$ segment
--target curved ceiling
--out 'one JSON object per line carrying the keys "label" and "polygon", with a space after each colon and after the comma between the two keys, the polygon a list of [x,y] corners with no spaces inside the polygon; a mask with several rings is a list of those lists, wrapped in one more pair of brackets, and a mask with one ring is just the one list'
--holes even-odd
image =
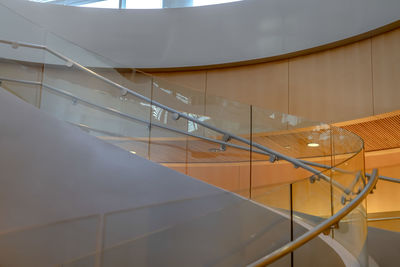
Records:
{"label": "curved ceiling", "polygon": [[161,68],[214,65],[273,57],[324,45],[364,33],[396,21],[400,18],[400,1],[394,0],[249,0],[219,5],[189,8],[141,10],[122,10],[83,8],[34,3],[23,0],[0,0],[1,2],[32,21],[78,45],[111,59],[125,66],[140,68]]}

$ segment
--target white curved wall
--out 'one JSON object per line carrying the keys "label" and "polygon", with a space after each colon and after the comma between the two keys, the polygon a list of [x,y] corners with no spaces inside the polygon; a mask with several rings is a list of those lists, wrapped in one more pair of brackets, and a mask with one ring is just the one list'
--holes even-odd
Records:
{"label": "white curved wall", "polygon": [[400,1],[396,0],[247,0],[240,2],[211,6],[188,8],[149,10],[111,10],[70,7],[29,2],[25,0],[0,0],[4,4],[47,29],[79,45],[127,66],[142,68],[159,68],[208,65],[242,61],[275,56],[315,47],[364,33],[398,20],[400,16]]}

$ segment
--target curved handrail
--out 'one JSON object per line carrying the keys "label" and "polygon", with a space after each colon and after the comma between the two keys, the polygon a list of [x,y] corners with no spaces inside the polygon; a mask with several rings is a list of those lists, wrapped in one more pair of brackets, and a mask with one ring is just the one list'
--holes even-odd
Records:
{"label": "curved handrail", "polygon": [[[381,180],[387,181],[395,183],[400,183],[400,179],[396,178],[389,177],[385,176],[379,176],[378,178]],[[369,177],[372,175],[367,173],[366,172],[366,176]]]}
{"label": "curved handrail", "polygon": [[385,217],[381,218],[368,218],[367,221],[370,222],[385,221],[396,220],[400,220],[400,217]]}
{"label": "curved handrail", "polygon": [[24,42],[0,40],[0,43],[11,45],[16,50],[19,46],[45,50],[57,57],[65,61],[67,66],[70,67],[75,66],[95,77],[119,89],[153,105],[175,114],[175,119],[183,118],[223,135],[226,140],[233,139],[243,143],[252,147],[255,147],[264,152],[270,157],[270,162],[274,162],[277,160],[282,159],[293,164],[295,168],[300,167],[316,175],[326,181],[340,188],[347,194],[349,194],[348,190],[339,183],[335,181],[328,176],[295,158],[283,154],[254,142],[248,140],[242,137],[235,135],[199,120],[151,99],[136,92],[113,81],[87,68],[75,61],[44,45],[40,45]]}
{"label": "curved handrail", "polygon": [[[225,141],[218,140],[207,137],[194,134],[181,130],[170,127],[160,124],[152,122],[151,123],[147,121],[119,111],[112,108],[102,106],[81,98],[63,90],[54,87],[41,82],[34,81],[13,79],[4,77],[0,77],[0,81],[6,81],[19,83],[26,84],[36,85],[40,85],[60,94],[94,107],[101,110],[135,121],[146,124],[150,127],[153,126],[157,127],[177,133],[204,140],[210,142],[216,143],[222,146],[227,146],[238,149],[246,151],[251,151],[255,153],[260,154],[267,156],[270,156],[271,154],[262,150],[253,150],[249,148]],[[314,169],[315,170],[314,175],[321,177],[326,181],[329,182],[332,180],[332,184],[336,187],[342,190],[347,195],[351,193],[351,189],[344,186],[322,173]],[[311,167],[314,163],[307,161],[299,159],[294,159],[299,162],[304,163],[307,168],[309,164]],[[318,167],[327,166],[325,165],[317,164]],[[255,143],[249,141],[249,145],[251,142],[254,146]],[[189,120],[193,121],[196,119],[192,118]],[[224,135],[229,135],[226,131]],[[229,134],[230,137],[234,135]]]}
{"label": "curved handrail", "polygon": [[[326,169],[330,169],[343,173],[348,174],[352,174],[353,172],[346,170],[341,169],[336,167],[334,167],[327,165],[319,163],[316,163],[300,159],[302,162],[311,166],[314,166]],[[378,179],[395,183],[400,183],[400,179],[381,175],[380,176],[379,174]],[[366,173],[365,172],[365,176],[370,177],[371,175],[372,174]]]}
{"label": "curved handrail", "polygon": [[312,229],[291,242],[269,254],[252,263],[248,265],[249,267],[264,266],[270,264],[298,248],[304,244],[339,222],[343,218],[360,204],[373,189],[378,181],[378,173],[377,169],[374,169],[367,184],[357,197],[356,197],[347,205],[335,214]]}
{"label": "curved handrail", "polygon": [[[40,86],[42,86],[53,91],[75,100],[94,107],[98,109],[112,114],[151,126],[157,127],[177,133],[215,143],[222,145],[227,146],[246,151],[250,151],[251,149],[247,147],[241,146],[236,144],[218,140],[207,137],[194,134],[181,130],[177,129],[161,124],[147,121],[119,111],[109,107],[102,106],[81,98],[63,90],[54,87],[41,82],[25,80],[21,80],[2,77],[0,77],[0,85],[1,81],[5,81],[26,84]],[[270,155],[262,151],[256,150],[252,150],[252,152],[259,153],[263,155]]]}
{"label": "curved handrail", "polygon": [[[377,176],[377,169],[371,174],[366,174],[366,176],[370,177],[370,181],[357,197],[350,202],[350,203],[337,213],[305,234],[281,248],[257,261],[248,266],[263,266],[277,260],[287,254],[299,247],[313,238],[323,232],[331,226],[337,223],[357,206],[375,186],[378,178],[381,178],[393,182],[400,183],[400,179],[393,178],[382,176]],[[72,98],[77,98],[76,96],[64,91],[38,82],[12,79],[0,77],[0,81],[8,81],[36,85],[42,85],[47,88]],[[149,123],[147,122],[112,109],[103,107],[87,101],[87,100],[80,99],[78,100],[116,114],[128,117],[132,119],[139,120],[144,123]],[[239,146],[238,145],[226,143],[221,141],[208,138],[208,141],[219,143],[221,143],[241,149],[248,150],[248,148]],[[164,128],[173,131],[180,131],[176,129],[161,125],[156,124],[155,126]],[[196,137],[205,139],[207,137],[198,136],[181,131],[183,133]],[[327,169],[328,165],[324,165]],[[389,218],[392,219],[399,219],[397,218]]]}
{"label": "curved handrail", "polygon": [[[320,171],[312,168],[308,162],[291,157],[241,137],[220,129],[160,103],[142,95],[111,80],[87,68],[65,56],[43,45],[38,45],[27,43],[15,42],[0,40],[0,42],[8,44],[15,48],[22,46],[39,49],[43,49],[65,61],[68,67],[72,67],[73,65],[108,84],[109,84],[146,102],[163,109],[173,114],[175,119],[183,118],[216,132],[224,135],[223,141],[216,140],[209,138],[199,136],[162,125],[148,122],[120,112],[114,109],[101,106],[83,99],[78,100],[101,109],[116,113],[119,115],[127,117],[131,119],[138,120],[149,125],[153,125],[194,137],[203,139],[224,145],[246,150],[252,150],[248,148],[234,144],[228,143],[230,138],[259,149],[251,151],[269,156],[271,162],[282,159],[293,164],[295,168],[300,167],[308,171],[339,188],[346,194],[350,194],[352,190],[345,187]],[[272,262],[276,260],[304,244],[331,226],[337,223],[360,203],[372,189],[375,185],[377,180],[377,172],[375,169],[368,183],[360,193],[346,206],[337,213],[305,234],[272,253],[251,264],[250,266],[261,266]],[[76,96],[64,91],[39,82],[21,81],[26,83],[30,83],[43,86],[63,94],[72,98],[77,98]]]}

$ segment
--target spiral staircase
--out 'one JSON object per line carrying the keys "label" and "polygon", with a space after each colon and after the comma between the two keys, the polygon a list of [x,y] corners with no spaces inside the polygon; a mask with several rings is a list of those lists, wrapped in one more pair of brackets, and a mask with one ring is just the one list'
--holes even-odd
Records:
{"label": "spiral staircase", "polygon": [[[364,200],[373,190],[379,178],[376,169],[370,174],[365,173],[363,141],[351,132],[328,124],[308,121],[302,118],[203,94],[168,82],[140,71],[122,67],[48,32],[44,32],[44,43],[32,43],[13,32],[3,31],[0,40],[0,166],[2,170],[1,182],[0,265],[9,266],[245,266],[366,266],[374,264],[367,250],[367,224]],[[38,26],[0,5],[1,22],[22,25],[42,31]]]}

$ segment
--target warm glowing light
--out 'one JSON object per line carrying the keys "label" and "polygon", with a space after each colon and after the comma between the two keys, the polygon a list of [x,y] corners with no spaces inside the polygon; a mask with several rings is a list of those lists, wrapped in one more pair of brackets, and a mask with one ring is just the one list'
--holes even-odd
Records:
{"label": "warm glowing light", "polygon": [[134,151],[129,151],[130,153],[135,154],[137,153]]}
{"label": "warm glowing light", "polygon": [[318,147],[321,146],[317,143],[308,143],[307,146],[310,147]]}

